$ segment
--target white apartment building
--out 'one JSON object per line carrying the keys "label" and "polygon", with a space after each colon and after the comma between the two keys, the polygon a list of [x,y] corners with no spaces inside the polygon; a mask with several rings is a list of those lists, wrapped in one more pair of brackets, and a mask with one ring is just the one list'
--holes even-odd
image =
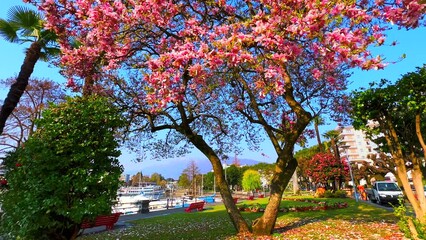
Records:
{"label": "white apartment building", "polygon": [[378,152],[376,151],[377,145],[369,139],[368,139],[363,131],[359,130],[355,130],[353,126],[346,126],[344,127],[338,127],[334,130],[340,131],[340,142],[342,147],[339,148],[340,156],[343,158],[347,156],[350,162],[361,163],[365,162],[372,163],[373,161],[367,157],[370,155],[378,155]]}

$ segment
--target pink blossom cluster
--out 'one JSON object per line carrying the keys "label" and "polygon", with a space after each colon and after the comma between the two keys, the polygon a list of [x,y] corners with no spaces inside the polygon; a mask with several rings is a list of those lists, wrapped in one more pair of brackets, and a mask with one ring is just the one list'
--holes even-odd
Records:
{"label": "pink blossom cluster", "polygon": [[[293,0],[274,1],[268,0],[255,0],[237,1],[223,0],[207,1],[179,0],[26,0],[37,5],[44,13],[46,17],[45,26],[58,34],[62,53],[60,64],[73,86],[73,78],[84,78],[88,76],[101,79],[105,73],[130,67],[143,70],[145,76],[139,81],[145,81],[151,87],[145,94],[141,94],[154,109],[161,109],[169,103],[183,100],[186,91],[193,91],[197,96],[211,91],[212,86],[221,87],[229,82],[229,72],[250,72],[250,87],[262,98],[281,96],[285,91],[285,80],[289,75],[287,68],[290,62],[304,61],[311,76],[318,81],[326,81],[333,88],[342,88],[333,74],[336,68],[343,65],[365,69],[381,69],[386,65],[381,56],[372,56],[368,47],[382,45],[386,39],[385,31],[392,23],[409,29],[423,24],[425,5],[417,1],[401,0],[386,2],[382,0],[341,1]],[[244,106],[243,101],[238,101],[238,109]],[[212,83],[213,76],[216,82]]]}

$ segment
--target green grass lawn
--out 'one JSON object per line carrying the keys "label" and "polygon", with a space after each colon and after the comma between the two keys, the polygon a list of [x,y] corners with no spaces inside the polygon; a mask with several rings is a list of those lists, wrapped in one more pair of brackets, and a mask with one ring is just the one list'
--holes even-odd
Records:
{"label": "green grass lawn", "polygon": [[[338,202],[347,202],[349,207],[341,209],[322,210],[299,212],[280,212],[278,217],[274,234],[270,237],[238,236],[227,214],[223,205],[207,206],[207,210],[200,212],[184,213],[177,213],[158,217],[143,219],[132,222],[133,226],[126,228],[90,235],[83,236],[83,239],[151,239],[157,240],[176,239],[245,239],[404,239],[396,224],[397,220],[393,213],[362,202],[357,203],[352,199],[318,199],[331,204]],[[290,208],[304,206],[316,206],[314,203],[284,200],[280,206],[284,208]],[[266,206],[268,198],[251,201],[244,201],[236,205],[251,204],[257,203],[261,206]],[[259,217],[262,213],[243,212],[243,216],[250,222]]]}

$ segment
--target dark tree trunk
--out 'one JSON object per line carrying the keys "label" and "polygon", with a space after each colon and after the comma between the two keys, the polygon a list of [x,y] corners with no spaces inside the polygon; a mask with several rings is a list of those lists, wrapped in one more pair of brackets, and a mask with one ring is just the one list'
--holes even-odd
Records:
{"label": "dark tree trunk", "polygon": [[93,76],[86,76],[84,80],[83,91],[82,95],[87,97],[88,96],[92,95],[93,92],[94,82]]}
{"label": "dark tree trunk", "polygon": [[251,230],[248,224],[242,216],[235,204],[230,190],[224,176],[224,172],[222,164],[219,158],[214,151],[204,140],[201,135],[187,135],[189,139],[194,145],[198,149],[209,159],[212,165],[214,172],[214,176],[216,179],[216,184],[220,192],[225,206],[233,224],[236,230],[240,233],[247,233],[251,231]]}
{"label": "dark tree trunk", "polygon": [[[283,193],[291,178],[298,165],[297,161],[291,152],[280,157],[277,161],[276,167],[278,172],[283,172],[280,174],[275,174],[271,182],[271,193],[269,201],[264,213],[260,218],[256,219],[253,223],[253,233],[256,235],[269,235],[273,232],[278,214],[280,204]],[[284,160],[286,159],[291,159],[288,161]]]}
{"label": "dark tree trunk", "polygon": [[[308,112],[304,110],[300,103],[296,100],[293,94],[293,89],[290,77],[284,77],[285,83],[285,100],[297,116],[297,120],[294,128],[283,135],[285,142],[284,146],[279,146],[274,135],[270,130],[270,128],[264,128],[272,141],[277,153],[278,157],[275,165],[275,169],[273,177],[271,181],[271,197],[263,215],[259,218],[255,220],[252,226],[254,235],[271,235],[274,229],[283,193],[298,165],[297,161],[294,157],[293,150],[298,138],[312,119],[312,115]],[[258,116],[262,115],[258,112]]]}
{"label": "dark tree trunk", "polygon": [[330,139],[334,154],[337,159],[340,159],[340,155],[339,151],[336,141],[337,140],[333,137]]}
{"label": "dark tree trunk", "polygon": [[16,107],[28,84],[28,81],[39,58],[41,53],[41,45],[37,42],[33,42],[30,47],[26,52],[26,56],[22,65],[20,71],[16,80],[11,86],[0,112],[0,134],[2,134],[7,120],[8,118]]}
{"label": "dark tree trunk", "polygon": [[[240,233],[249,233],[251,230],[248,224],[239,211],[234,202],[231,192],[227,183],[224,176],[224,170],[220,159],[216,153],[203,138],[201,135],[199,135],[192,130],[189,124],[189,120],[186,114],[184,106],[182,104],[178,104],[178,109],[180,113],[182,121],[180,125],[176,130],[188,138],[189,141],[208,158],[212,165],[214,171],[214,175],[225,206],[228,214],[236,230]],[[184,76],[184,81],[186,84],[190,77],[186,74]]]}

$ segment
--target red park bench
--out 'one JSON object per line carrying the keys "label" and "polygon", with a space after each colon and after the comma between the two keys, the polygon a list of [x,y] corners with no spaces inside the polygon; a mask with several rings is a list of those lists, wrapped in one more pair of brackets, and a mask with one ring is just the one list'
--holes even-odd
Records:
{"label": "red park bench", "polygon": [[107,231],[108,230],[112,230],[114,226],[114,224],[118,221],[119,217],[122,213],[116,213],[109,215],[105,215],[97,216],[95,220],[93,221],[85,220],[81,225],[81,229],[85,229],[95,227],[102,226],[106,226]]}
{"label": "red park bench", "polygon": [[250,196],[248,196],[248,200],[254,200],[254,196],[252,195]]}
{"label": "red park bench", "polygon": [[239,198],[234,197],[233,200],[236,205],[238,202],[238,200]]}
{"label": "red park bench", "polygon": [[199,202],[194,202],[189,205],[185,210],[185,212],[191,212],[191,211],[196,209],[198,211],[202,211],[204,210],[204,206],[205,202],[203,201]]}

